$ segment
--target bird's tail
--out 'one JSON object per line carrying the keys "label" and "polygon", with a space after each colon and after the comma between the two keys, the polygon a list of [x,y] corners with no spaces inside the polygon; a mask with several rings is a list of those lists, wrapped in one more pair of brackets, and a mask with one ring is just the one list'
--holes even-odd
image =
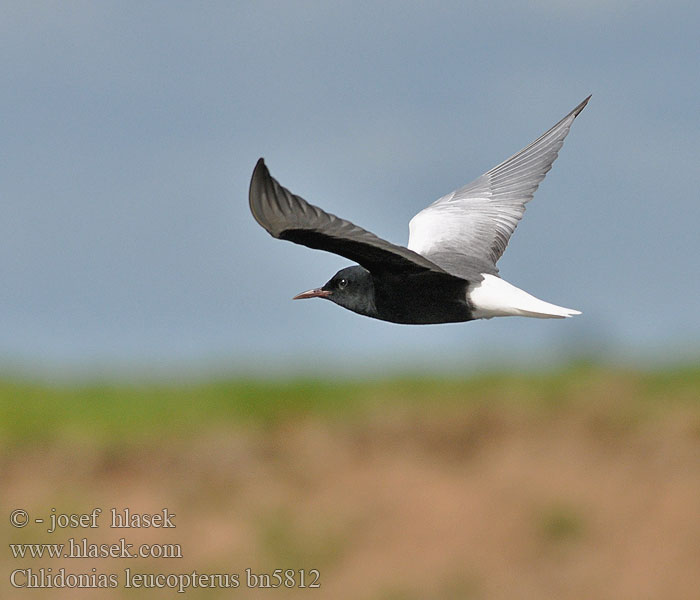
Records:
{"label": "bird's tail", "polygon": [[580,311],[559,306],[540,300],[494,275],[484,274],[484,280],[469,287],[468,296],[474,308],[474,318],[487,318],[498,316],[521,316],[537,318],[565,318],[580,314]]}

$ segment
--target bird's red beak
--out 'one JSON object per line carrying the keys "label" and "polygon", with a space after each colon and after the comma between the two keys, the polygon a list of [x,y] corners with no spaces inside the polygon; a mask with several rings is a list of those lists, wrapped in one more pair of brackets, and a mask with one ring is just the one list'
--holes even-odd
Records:
{"label": "bird's red beak", "polygon": [[324,290],[320,288],[316,288],[299,294],[294,297],[293,300],[301,299],[314,298],[318,297],[321,298],[327,298],[333,293],[328,290]]}

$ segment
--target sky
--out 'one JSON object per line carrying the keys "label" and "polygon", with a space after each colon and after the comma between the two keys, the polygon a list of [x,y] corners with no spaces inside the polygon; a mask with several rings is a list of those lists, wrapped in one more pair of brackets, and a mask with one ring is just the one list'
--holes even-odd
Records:
{"label": "sky", "polygon": [[[451,370],[461,372],[510,365],[547,366],[575,356],[632,364],[697,360],[700,355],[700,234],[700,71],[699,4],[692,2],[653,3],[633,0],[574,2],[543,0],[531,2],[4,2],[0,8],[0,70],[4,84],[0,100],[0,371],[67,376],[94,372],[196,377],[209,372],[262,375]],[[531,142],[590,94],[594,97],[575,122],[553,168],[537,192],[499,264],[502,277],[542,299],[584,312],[567,321],[510,318],[436,326],[402,326],[364,318],[321,300],[291,302],[294,294],[324,283],[348,260],[271,238],[248,213],[247,190],[254,163],[263,155],[274,177],[303,198],[396,243],[406,244],[409,218],[437,198],[465,184]]]}

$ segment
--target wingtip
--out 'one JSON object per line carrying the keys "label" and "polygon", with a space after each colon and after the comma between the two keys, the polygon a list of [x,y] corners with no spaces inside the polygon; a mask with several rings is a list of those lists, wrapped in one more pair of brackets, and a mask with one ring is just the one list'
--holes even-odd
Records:
{"label": "wingtip", "polygon": [[593,94],[589,94],[572,112],[573,116],[576,117],[585,107],[591,98]]}
{"label": "wingtip", "polygon": [[258,159],[252,174],[249,189],[249,207],[256,221],[262,226],[266,228],[260,213],[261,209],[260,206],[261,200],[265,194],[264,190],[266,181],[270,178],[270,174],[265,164],[263,157]]}
{"label": "wingtip", "polygon": [[254,168],[253,175],[254,175],[259,172],[264,172],[266,169],[265,161],[263,157],[260,157],[256,163],[256,164]]}
{"label": "wingtip", "polygon": [[260,157],[255,166],[251,177],[251,181],[250,185],[249,194],[252,197],[254,190],[258,186],[255,184],[260,184],[271,176],[265,164],[264,158]]}

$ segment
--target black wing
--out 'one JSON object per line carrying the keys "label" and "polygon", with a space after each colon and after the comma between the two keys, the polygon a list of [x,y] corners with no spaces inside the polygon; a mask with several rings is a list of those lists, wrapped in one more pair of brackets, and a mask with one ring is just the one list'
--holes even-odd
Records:
{"label": "black wing", "polygon": [[344,219],[328,213],[293,194],[272,178],[262,158],[260,158],[253,172],[249,193],[250,209],[257,222],[275,238],[287,240],[312,248],[328,251],[352,260],[373,272],[389,271],[411,273],[430,271],[447,274],[442,269],[426,258],[406,248],[386,241]]}

